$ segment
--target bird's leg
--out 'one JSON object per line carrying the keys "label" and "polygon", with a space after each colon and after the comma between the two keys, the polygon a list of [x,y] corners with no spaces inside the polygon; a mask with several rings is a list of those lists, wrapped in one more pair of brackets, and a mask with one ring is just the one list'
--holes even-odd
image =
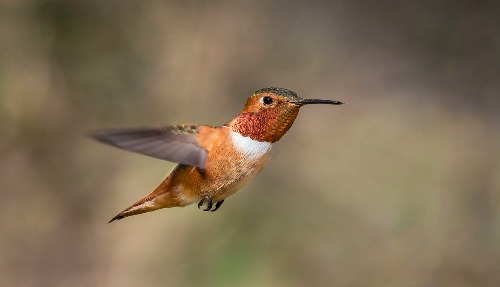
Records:
{"label": "bird's leg", "polygon": [[203,208],[204,211],[208,211],[212,209],[212,197],[207,195],[202,198],[202,199],[198,204],[198,208],[200,209],[203,205],[206,200],[207,202],[207,206],[204,210]]}
{"label": "bird's leg", "polygon": [[204,210],[204,211],[208,211],[212,209],[212,197],[210,196],[205,196],[205,198],[207,201],[207,206]]}
{"label": "bird's leg", "polygon": [[219,207],[223,204],[224,200],[223,200],[216,202],[214,209],[211,210],[211,212],[213,212],[219,209]]}

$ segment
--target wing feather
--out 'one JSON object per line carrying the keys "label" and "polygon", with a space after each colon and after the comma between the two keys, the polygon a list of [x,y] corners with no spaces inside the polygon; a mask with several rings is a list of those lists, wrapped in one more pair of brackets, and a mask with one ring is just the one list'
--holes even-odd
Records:
{"label": "wing feather", "polygon": [[145,128],[123,129],[110,130],[98,132],[91,135],[96,140],[124,150],[138,153],[152,157],[169,161],[197,167],[201,169],[205,169],[206,165],[207,152],[199,143],[198,137],[201,127],[197,125],[180,125],[176,126],[169,126],[157,128]]}

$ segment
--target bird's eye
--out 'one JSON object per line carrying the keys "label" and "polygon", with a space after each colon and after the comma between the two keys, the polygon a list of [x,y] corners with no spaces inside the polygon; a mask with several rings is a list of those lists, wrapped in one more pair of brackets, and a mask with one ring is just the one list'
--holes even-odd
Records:
{"label": "bird's eye", "polygon": [[274,102],[273,98],[269,97],[270,96],[266,96],[262,98],[261,97],[261,102],[265,105],[270,105]]}

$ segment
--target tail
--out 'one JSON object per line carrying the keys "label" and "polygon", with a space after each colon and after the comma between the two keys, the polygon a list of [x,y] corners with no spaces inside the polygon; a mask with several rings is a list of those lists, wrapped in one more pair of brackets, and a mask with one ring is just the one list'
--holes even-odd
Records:
{"label": "tail", "polygon": [[172,192],[171,187],[171,177],[169,176],[152,192],[150,194],[136,202],[129,207],[124,210],[111,219],[108,223],[110,223],[116,220],[120,220],[126,217],[153,211],[164,208],[179,206],[184,206],[183,202],[179,198],[176,192]]}

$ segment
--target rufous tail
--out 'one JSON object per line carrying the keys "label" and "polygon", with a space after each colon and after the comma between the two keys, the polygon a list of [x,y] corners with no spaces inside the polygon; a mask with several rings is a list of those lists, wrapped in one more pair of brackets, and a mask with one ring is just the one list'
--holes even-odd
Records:
{"label": "rufous tail", "polygon": [[133,204],[118,214],[109,221],[110,223],[116,220],[120,220],[126,217],[153,211],[164,208],[179,206],[183,206],[174,192],[171,191],[170,176],[169,176],[152,192],[148,195]]}

